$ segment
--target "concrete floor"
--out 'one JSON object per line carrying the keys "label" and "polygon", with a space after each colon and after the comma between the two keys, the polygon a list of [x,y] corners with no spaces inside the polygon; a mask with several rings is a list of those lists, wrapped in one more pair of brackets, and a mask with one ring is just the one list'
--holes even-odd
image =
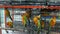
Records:
{"label": "concrete floor", "polygon": [[[14,31],[14,32],[10,30],[9,31],[8,29],[9,33],[5,33],[7,32],[4,30],[2,30],[2,34],[26,34],[28,33],[26,32]],[[52,32],[49,34],[60,34],[60,33],[56,32]],[[43,33],[41,34],[45,34],[47,33]],[[35,32],[35,34],[36,34],[36,33]]]}

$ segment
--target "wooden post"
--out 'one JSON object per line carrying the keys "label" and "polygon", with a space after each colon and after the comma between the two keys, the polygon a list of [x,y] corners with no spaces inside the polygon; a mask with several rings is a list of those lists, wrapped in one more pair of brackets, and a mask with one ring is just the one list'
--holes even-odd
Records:
{"label": "wooden post", "polygon": [[2,30],[0,28],[0,34],[2,34]]}

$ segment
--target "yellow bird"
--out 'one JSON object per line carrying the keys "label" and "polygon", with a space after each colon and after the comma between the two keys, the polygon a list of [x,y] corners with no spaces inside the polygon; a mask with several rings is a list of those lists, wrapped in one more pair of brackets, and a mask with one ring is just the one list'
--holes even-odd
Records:
{"label": "yellow bird", "polygon": [[8,23],[7,21],[7,26],[11,28],[13,28],[13,22],[9,21]]}
{"label": "yellow bird", "polygon": [[38,26],[38,21],[37,17],[35,17],[34,16],[33,21],[36,26]]}
{"label": "yellow bird", "polygon": [[56,19],[55,15],[52,19],[51,17],[50,26],[53,27],[54,27],[56,23]]}
{"label": "yellow bird", "polygon": [[23,14],[22,17],[22,23],[25,27],[26,23],[25,16],[27,15]]}
{"label": "yellow bird", "polygon": [[11,18],[9,10],[6,8],[5,9],[5,13],[6,17],[9,17],[12,21],[12,18]]}
{"label": "yellow bird", "polygon": [[[33,19],[34,24],[38,27],[38,21],[40,18],[40,16],[35,16]],[[44,27],[44,21],[41,22],[42,28]]]}
{"label": "yellow bird", "polygon": [[38,27],[38,21],[40,18],[40,16],[35,16],[33,19],[34,24]]}
{"label": "yellow bird", "polygon": [[26,11],[26,13],[23,13],[22,16],[22,23],[25,27],[27,19],[29,19],[32,11]]}

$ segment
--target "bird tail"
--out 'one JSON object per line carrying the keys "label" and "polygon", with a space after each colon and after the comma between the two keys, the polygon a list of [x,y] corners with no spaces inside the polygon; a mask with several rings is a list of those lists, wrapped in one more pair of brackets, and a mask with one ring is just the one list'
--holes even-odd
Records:
{"label": "bird tail", "polygon": [[8,17],[13,21],[13,18],[12,20],[11,16]]}

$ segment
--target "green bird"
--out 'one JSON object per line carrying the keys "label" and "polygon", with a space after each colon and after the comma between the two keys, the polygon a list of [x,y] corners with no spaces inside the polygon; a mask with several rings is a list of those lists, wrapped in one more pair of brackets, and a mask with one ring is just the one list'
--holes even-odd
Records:
{"label": "green bird", "polygon": [[41,24],[39,19],[38,22],[38,29],[37,34],[39,34],[41,29]]}
{"label": "green bird", "polygon": [[27,18],[28,17],[24,16],[24,22],[25,20],[24,26],[26,26],[27,22]]}
{"label": "green bird", "polygon": [[9,10],[6,8],[5,9],[5,13],[6,17],[9,17],[12,21],[13,19],[11,17]]}
{"label": "green bird", "polygon": [[38,28],[40,28],[40,24],[41,26],[40,21],[40,20],[38,20]]}

